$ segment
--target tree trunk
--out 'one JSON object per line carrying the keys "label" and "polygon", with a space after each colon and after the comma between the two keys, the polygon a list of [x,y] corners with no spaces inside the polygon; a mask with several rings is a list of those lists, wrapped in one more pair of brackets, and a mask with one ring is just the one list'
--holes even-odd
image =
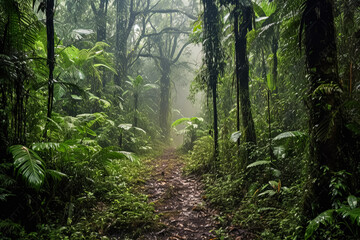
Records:
{"label": "tree trunk", "polygon": [[107,14],[108,0],[100,0],[100,2],[98,10],[96,8],[94,3],[92,2],[91,1],[91,6],[95,16],[97,31],[97,42],[103,41],[106,40],[107,22],[106,20]]}
{"label": "tree trunk", "polygon": [[[307,0],[305,7],[302,20],[305,28],[305,39],[306,59],[310,83],[309,95],[310,109],[309,127],[310,131],[310,155],[309,172],[311,179],[315,181],[310,187],[310,194],[305,197],[305,202],[304,209],[306,216],[312,218],[324,210],[331,208],[330,179],[330,171],[339,171],[343,162],[342,149],[342,130],[343,126],[340,108],[340,98],[335,90],[328,94],[315,90],[323,84],[339,84],[337,57],[333,9],[333,0]],[[331,170],[324,173],[323,166],[327,166]]]}
{"label": "tree trunk", "polygon": [[134,95],[134,127],[137,127],[138,121],[137,114],[138,108],[138,104],[139,94],[136,92]]}
{"label": "tree trunk", "polygon": [[162,75],[160,81],[160,120],[160,126],[164,135],[165,139],[169,139],[170,129],[170,124],[169,120],[170,112],[170,78],[171,64],[169,60],[165,58],[164,58],[160,60],[161,73]]}
{"label": "tree trunk", "polygon": [[115,51],[116,63],[116,69],[118,74],[115,77],[114,81],[118,86],[123,87],[123,83],[124,83],[127,76],[128,59],[127,58],[127,42],[128,38],[127,31],[127,25],[128,13],[127,9],[128,5],[128,0],[117,0],[116,23],[116,47]]}
{"label": "tree trunk", "polygon": [[96,37],[98,42],[105,41],[106,39],[106,18],[107,12],[108,0],[100,0],[100,4],[99,9],[97,13],[97,33]]}
{"label": "tree trunk", "polygon": [[237,53],[235,53],[239,55],[239,64],[240,70],[239,74],[240,78],[240,99],[241,105],[242,121],[245,132],[245,142],[250,143],[256,144],[256,137],[254,123],[251,111],[251,105],[249,93],[249,65],[247,55],[247,37],[246,37],[248,30],[251,30],[252,18],[252,7],[242,7],[242,15],[243,21],[240,26],[240,32],[238,40],[238,46]]}
{"label": "tree trunk", "polygon": [[218,142],[217,113],[217,80],[220,72],[222,57],[221,49],[220,30],[219,12],[215,2],[212,0],[203,0],[204,10],[203,20],[204,30],[204,38],[203,47],[205,54],[205,63],[207,68],[208,82],[209,87],[212,91],[213,103],[213,116],[214,144],[215,164],[218,156]]}
{"label": "tree trunk", "polygon": [[[235,62],[236,82],[236,123],[237,131],[240,131],[240,74],[241,70],[240,65],[240,47],[239,22],[239,13],[240,9],[239,6],[239,2],[236,2],[236,6],[234,10],[234,26],[235,46]],[[240,138],[238,138],[237,143],[238,149],[240,145]]]}
{"label": "tree trunk", "polygon": [[274,92],[277,93],[278,91],[278,82],[277,84],[278,78],[278,70],[277,72],[278,64],[277,52],[278,50],[278,41],[276,36],[274,36],[272,40],[272,45],[271,47],[273,55],[273,62],[272,73],[273,81],[275,88]]}
{"label": "tree trunk", "polygon": [[[47,116],[47,126],[49,122],[49,119],[51,119],[53,104],[54,87],[53,74],[55,63],[55,59],[54,38],[54,18],[53,20],[54,14],[54,0],[47,0],[46,9],[46,19],[47,41],[47,63],[49,67],[48,89],[48,93]],[[44,136],[46,137],[47,128],[45,126]]]}

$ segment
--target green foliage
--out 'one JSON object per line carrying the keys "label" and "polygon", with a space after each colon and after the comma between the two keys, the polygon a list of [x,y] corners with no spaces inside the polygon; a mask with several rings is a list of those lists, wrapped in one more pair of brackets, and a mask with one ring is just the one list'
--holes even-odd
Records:
{"label": "green foliage", "polygon": [[300,139],[305,137],[307,136],[303,133],[298,131],[291,131],[289,132],[285,132],[278,135],[273,139],[275,141],[285,139],[297,138]]}
{"label": "green foliage", "polygon": [[[346,184],[347,178],[349,178],[351,174],[343,170],[338,172],[333,173],[330,183],[331,197],[333,208],[326,210],[318,215],[308,223],[305,234],[305,239],[312,239],[321,237],[325,239],[327,237],[336,237],[341,236],[347,239],[355,239],[359,238],[360,232],[359,233],[360,221],[360,208],[358,208],[358,198],[353,195],[345,196],[349,192]],[[341,232],[335,231],[342,228]],[[328,171],[327,167],[324,171]]]}
{"label": "green foliage", "polygon": [[267,165],[271,164],[271,161],[268,161],[264,160],[262,161],[257,161],[252,163],[247,166],[247,168],[250,168],[263,165]]}
{"label": "green foliage", "polygon": [[232,142],[237,142],[239,138],[240,138],[242,134],[241,131],[237,131],[233,133],[232,132],[230,139]]}
{"label": "green foliage", "polygon": [[4,219],[6,220],[0,220],[0,237],[5,240],[16,239],[21,239],[21,237],[25,237],[26,233],[25,234],[25,229],[19,224],[14,222],[9,219]]}
{"label": "green foliage", "polygon": [[20,145],[15,145],[9,148],[14,157],[14,165],[17,172],[30,186],[36,189],[39,189],[43,183],[45,178],[45,165],[42,159],[32,150]]}
{"label": "green foliage", "polygon": [[211,166],[212,163],[213,165],[213,154],[214,150],[213,145],[213,140],[211,136],[204,136],[195,141],[195,143],[193,149],[190,153],[190,158],[189,156],[188,161],[185,170],[189,172],[190,173],[204,173],[210,170]]}
{"label": "green foliage", "polygon": [[[169,1],[151,2],[140,1],[134,6],[126,3],[118,16],[118,8],[108,5],[101,20],[106,23],[107,35],[103,42],[96,42],[96,32],[100,22],[89,0],[79,1],[59,1],[56,7],[55,22],[55,34],[54,111],[51,119],[46,119],[48,87],[47,32],[44,22],[45,0],[0,0],[0,239],[104,239],[120,233],[119,239],[137,238],[140,232],[150,228],[156,219],[153,206],[147,203],[147,197],[139,192],[146,170],[140,155],[164,144],[158,124],[160,97],[156,94],[162,73],[171,81],[184,78],[183,73],[167,72],[162,68],[164,56],[180,54],[178,47],[190,32],[189,41],[204,45],[205,60],[191,86],[193,101],[197,92],[209,93],[216,86],[217,92],[214,96],[218,107],[219,155],[215,162],[213,140],[208,131],[213,127],[211,97],[204,99],[202,118],[180,118],[171,125],[185,135],[183,150],[190,150],[185,172],[202,174],[208,202],[221,209],[220,228],[214,231],[219,238],[231,237],[226,231],[228,224],[247,229],[263,239],[303,239],[304,235],[306,239],[359,239],[360,212],[357,197],[359,170],[358,156],[360,128],[359,102],[359,31],[360,17],[358,0],[334,1],[336,36],[336,67],[327,70],[339,72],[340,83],[326,83],[320,78],[315,89],[308,90],[305,59],[309,52],[299,52],[299,26],[303,23],[301,6],[315,1],[238,1],[203,1],[210,11],[200,13],[196,1],[177,1],[171,6]],[[249,92],[257,139],[257,146],[244,144],[244,126],[236,132],[235,49],[234,24],[234,3],[253,8],[253,30],[244,32],[247,42],[246,56],[249,61]],[[327,184],[332,207],[308,222],[306,229],[301,200],[314,180],[303,169],[332,175]],[[338,150],[346,154],[335,173],[308,163],[314,143],[327,141],[333,129],[339,129],[345,142]],[[316,125],[308,127],[308,108],[313,107],[308,100],[319,99],[319,109],[333,112]],[[171,8],[182,11],[167,14],[151,12]],[[191,26],[184,20],[185,16],[196,15],[195,20]],[[316,137],[306,134],[313,127],[317,128]],[[244,15],[240,12],[239,25],[244,24]],[[339,115],[346,128],[335,121]],[[144,59],[144,55],[154,56],[152,61]],[[134,12],[143,14],[130,14],[130,6]],[[21,214],[13,214],[20,208]],[[170,28],[163,30],[170,23]]]}
{"label": "green foliage", "polygon": [[[314,234],[319,228],[322,223],[323,226],[334,225],[343,225],[350,230],[352,239],[355,239],[359,237],[358,226],[360,226],[360,208],[356,208],[355,202],[357,202],[357,198],[351,194],[348,198],[348,205],[344,204],[340,208],[336,209],[330,209],[325,211],[321,213],[316,217],[310,221],[306,229],[305,235],[305,239],[313,239]],[[326,235],[331,235],[327,231]],[[340,221],[337,219],[343,219]],[[346,221],[350,220],[350,222]],[[351,238],[346,238],[349,239]]]}
{"label": "green foliage", "polygon": [[[183,145],[183,149],[187,152],[187,151],[192,150],[195,142],[199,137],[203,135],[203,130],[202,128],[204,119],[199,117],[193,117],[191,118],[181,118],[174,121],[171,126],[175,129],[177,134],[183,134],[187,137],[186,138]],[[180,124],[184,124],[186,125],[183,129],[179,130],[177,130],[177,126],[182,125]]]}

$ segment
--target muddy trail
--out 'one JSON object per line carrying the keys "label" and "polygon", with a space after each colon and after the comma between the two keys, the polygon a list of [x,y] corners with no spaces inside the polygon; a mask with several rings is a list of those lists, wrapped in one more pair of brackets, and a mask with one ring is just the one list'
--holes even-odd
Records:
{"label": "muddy trail", "polygon": [[[218,239],[215,234],[215,230],[219,227],[214,217],[219,214],[214,210],[207,207],[203,198],[204,194],[200,180],[193,176],[183,176],[182,169],[184,165],[183,160],[175,154],[175,149],[167,149],[163,155],[151,163],[152,171],[151,176],[145,186],[145,191],[149,197],[149,201],[154,203],[156,214],[159,214],[162,228],[156,230],[147,234],[139,239],[172,240],[190,240],[213,239]],[[231,239],[250,239],[241,234],[237,234],[233,231]]]}

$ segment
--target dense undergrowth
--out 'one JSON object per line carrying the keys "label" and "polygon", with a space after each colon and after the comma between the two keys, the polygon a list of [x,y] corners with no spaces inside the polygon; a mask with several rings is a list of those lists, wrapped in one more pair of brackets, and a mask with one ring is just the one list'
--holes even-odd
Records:
{"label": "dense undergrowth", "polygon": [[[135,238],[152,227],[156,219],[153,207],[139,189],[146,177],[145,155],[156,152],[156,146],[170,143],[170,121],[172,112],[181,118],[172,125],[186,124],[183,150],[188,153],[187,172],[201,175],[205,184],[207,201],[222,212],[218,219],[223,225],[217,232],[220,238],[228,238],[227,226],[232,225],[252,232],[260,239],[360,239],[359,177],[360,121],[360,2],[355,0],[201,0],[0,0],[0,239],[78,239]],[[182,96],[179,86],[191,83],[189,99],[194,101],[204,95],[201,117],[184,116],[188,107],[183,98],[175,105],[173,99]],[[198,49],[200,43],[203,47],[203,61],[198,61]]]}
{"label": "dense undergrowth", "polygon": [[[56,182],[56,187],[51,193],[46,185],[37,191],[29,189],[26,185],[15,184],[7,187],[9,194],[6,200],[0,205],[8,207],[1,214],[3,219],[0,223],[1,232],[0,239],[107,239],[111,236],[124,238],[137,236],[150,228],[156,219],[153,206],[147,202],[147,196],[140,193],[139,188],[143,183],[146,173],[143,162],[136,158],[129,159],[125,158],[121,159],[112,158],[106,165],[100,168],[91,166],[88,161],[76,162],[67,162],[67,167],[62,172],[67,175],[61,180]],[[21,196],[17,191],[22,188]],[[76,175],[70,174],[76,169]]]}
{"label": "dense undergrowth", "polygon": [[111,146],[100,146],[101,134],[108,121],[107,116],[101,113],[79,115],[75,118],[58,116],[57,128],[51,131],[53,142],[32,143],[31,149],[21,145],[12,146],[8,151],[13,155],[14,161],[1,163],[0,204],[2,210],[0,216],[0,239],[106,239],[112,236],[124,238],[128,237],[133,238],[148,230],[154,223],[156,219],[153,206],[147,202],[147,196],[141,193],[140,187],[144,182],[149,171],[143,161],[133,153],[122,151],[119,147]]}
{"label": "dense undergrowth", "polygon": [[[219,156],[219,160],[214,162],[213,154],[208,154],[213,152],[212,138],[208,136],[201,137],[194,142],[193,148],[187,155],[186,173],[200,175],[205,186],[207,200],[209,204],[220,211],[219,221],[222,225],[217,232],[220,239],[229,239],[228,227],[232,226],[248,230],[255,234],[256,239],[324,239],[328,238],[343,239],[359,239],[359,225],[360,217],[358,205],[359,198],[349,193],[347,185],[350,174],[344,171],[333,173],[331,188],[333,205],[334,209],[330,209],[320,215],[310,222],[306,222],[303,212],[303,196],[306,191],[307,180],[304,165],[308,154],[306,150],[307,146],[306,135],[300,132],[284,132],[273,139],[273,159],[268,158],[269,146],[259,147],[251,147],[251,153],[248,158],[251,163],[242,168],[243,163],[237,156],[242,156],[247,149],[241,149],[239,154],[234,147],[229,153],[229,147],[221,150]],[[223,140],[222,144],[236,145],[230,140]]]}

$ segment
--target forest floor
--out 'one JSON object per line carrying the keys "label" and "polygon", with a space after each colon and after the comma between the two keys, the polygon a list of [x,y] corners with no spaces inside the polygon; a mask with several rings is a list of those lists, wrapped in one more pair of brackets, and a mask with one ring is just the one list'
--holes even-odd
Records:
{"label": "forest floor", "polygon": [[[198,177],[194,176],[186,176],[182,174],[184,165],[183,159],[176,154],[175,149],[169,149],[164,152],[162,156],[149,163],[152,170],[150,177],[143,189],[149,197],[149,201],[154,203],[155,210],[159,217],[161,228],[147,234],[139,239],[170,240],[179,240],[224,239],[215,235],[216,229],[219,229],[219,222],[216,221],[216,217],[220,214],[215,210],[208,207],[204,200],[204,193],[202,185]],[[251,239],[246,236],[245,232],[240,232],[232,231],[226,239],[233,239],[237,240],[244,239]]]}
{"label": "forest floor", "polygon": [[214,219],[216,212],[207,207],[203,199],[203,192],[202,187],[198,179],[193,176],[183,176],[182,169],[184,165],[183,160],[175,153],[175,149],[169,149],[164,151],[163,155],[150,163],[152,170],[150,177],[145,186],[145,191],[149,196],[149,201],[154,203],[155,211],[159,216],[162,229],[158,231],[149,233],[140,239],[162,239],[175,240],[216,239],[214,232],[210,231],[216,229],[216,223]]}

